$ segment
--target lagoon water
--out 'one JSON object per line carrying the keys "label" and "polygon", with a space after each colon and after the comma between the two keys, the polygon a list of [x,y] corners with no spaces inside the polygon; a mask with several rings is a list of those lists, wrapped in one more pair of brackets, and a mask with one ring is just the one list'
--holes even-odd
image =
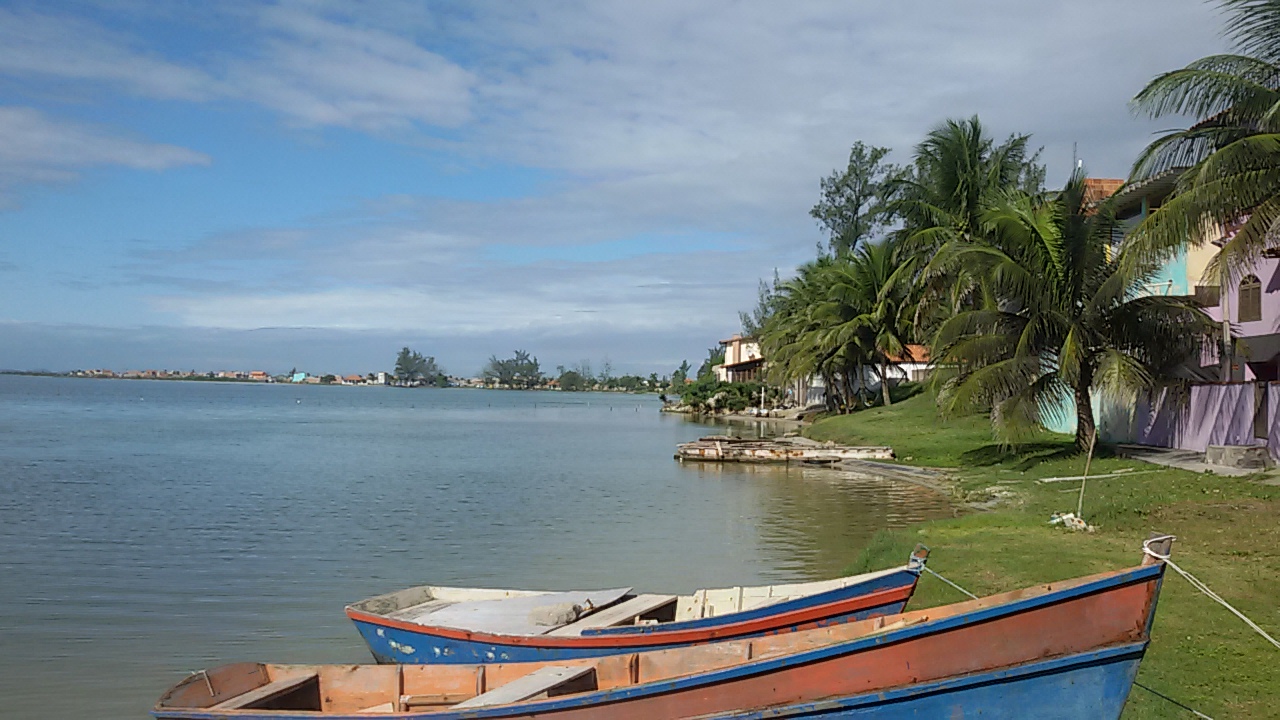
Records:
{"label": "lagoon water", "polygon": [[946,498],[910,485],[819,470],[679,464],[671,459],[674,444],[708,433],[708,427],[659,413],[655,397],[630,395],[265,385],[0,376],[0,716],[7,718],[143,718],[161,692],[189,671],[229,661],[364,662],[369,658],[341,607],[363,597],[424,583],[557,589],[629,586],[651,591],[812,579],[841,573],[876,530],[951,513]]}

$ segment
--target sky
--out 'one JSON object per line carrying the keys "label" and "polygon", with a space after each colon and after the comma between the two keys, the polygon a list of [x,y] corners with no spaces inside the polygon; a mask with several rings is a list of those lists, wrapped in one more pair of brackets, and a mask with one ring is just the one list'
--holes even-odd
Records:
{"label": "sky", "polygon": [[686,358],[696,367],[711,348],[740,329],[738,312],[755,306],[758,282],[813,258],[824,237],[808,211],[819,198],[819,180],[844,165],[854,141],[891,148],[898,163],[940,121],[977,114],[993,134],[1030,133],[1048,168],[1050,185],[1067,179],[1075,150],[1093,176],[1124,177],[1138,151],[1171,122],[1136,117],[1128,102],[1154,75],[1227,48],[1217,5],[1196,0],[916,0],[889,2],[666,1],[259,2],[40,1],[0,3],[0,369],[227,369],[359,373],[390,369],[402,345],[432,356],[451,374],[475,375],[489,356],[528,350],[547,368],[608,359],[616,372],[667,373]]}

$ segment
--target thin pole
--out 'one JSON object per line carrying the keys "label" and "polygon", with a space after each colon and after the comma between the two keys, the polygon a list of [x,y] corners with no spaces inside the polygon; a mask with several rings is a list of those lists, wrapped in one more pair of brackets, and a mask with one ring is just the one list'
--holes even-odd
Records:
{"label": "thin pole", "polygon": [[1095,426],[1091,434],[1089,448],[1082,480],[1081,485],[1076,516],[1083,520],[1082,511],[1085,488],[1096,441],[1097,431]]}

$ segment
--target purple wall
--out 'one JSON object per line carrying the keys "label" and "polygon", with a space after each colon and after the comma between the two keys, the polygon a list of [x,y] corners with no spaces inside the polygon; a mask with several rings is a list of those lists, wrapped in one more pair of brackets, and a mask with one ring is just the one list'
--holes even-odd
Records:
{"label": "purple wall", "polygon": [[1262,383],[1267,393],[1267,438],[1254,437],[1254,424],[1257,382],[1193,386],[1189,402],[1179,408],[1164,392],[1154,402],[1140,401],[1128,417],[1111,416],[1102,418],[1102,435],[1108,442],[1125,442],[1198,451],[1203,452],[1209,445],[1266,445],[1272,458],[1280,459],[1280,389],[1280,383]]}

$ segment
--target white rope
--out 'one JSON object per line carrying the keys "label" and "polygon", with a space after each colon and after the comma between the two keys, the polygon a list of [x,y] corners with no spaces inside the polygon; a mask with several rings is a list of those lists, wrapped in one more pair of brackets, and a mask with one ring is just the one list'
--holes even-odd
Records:
{"label": "white rope", "polygon": [[926,565],[922,565],[923,569],[962,593],[973,599],[979,599],[978,597],[943,576],[930,568]]}
{"label": "white rope", "polygon": [[1274,638],[1241,612],[1236,609],[1197,578],[1181,568],[1171,560],[1168,555],[1163,555],[1151,549],[1149,543],[1166,538],[1154,538],[1143,543],[1144,553],[1163,562],[1185,578],[1197,589],[1226,608],[1274,646],[1280,650],[1280,642]]}

